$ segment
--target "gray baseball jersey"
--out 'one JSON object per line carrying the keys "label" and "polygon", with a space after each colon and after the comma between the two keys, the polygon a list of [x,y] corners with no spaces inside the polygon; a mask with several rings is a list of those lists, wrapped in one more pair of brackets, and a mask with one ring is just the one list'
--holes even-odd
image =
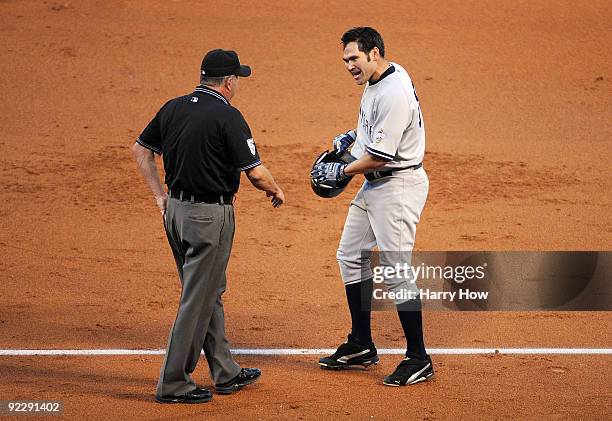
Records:
{"label": "gray baseball jersey", "polygon": [[410,77],[402,67],[394,63],[390,63],[395,70],[387,76],[373,84],[368,83],[364,90],[361,102],[357,130],[357,137],[350,154],[359,159],[366,151],[371,154],[384,159],[390,161],[383,169],[399,169],[422,163],[425,149],[425,128],[417,95]]}

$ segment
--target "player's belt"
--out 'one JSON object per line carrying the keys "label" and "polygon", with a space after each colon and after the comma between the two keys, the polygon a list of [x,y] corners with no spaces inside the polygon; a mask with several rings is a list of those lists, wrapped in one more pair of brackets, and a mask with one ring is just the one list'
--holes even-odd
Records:
{"label": "player's belt", "polygon": [[234,195],[228,194],[219,195],[201,194],[194,193],[180,190],[178,191],[171,190],[169,193],[170,197],[183,201],[189,201],[193,203],[223,204],[232,205],[234,201]]}
{"label": "player's belt", "polygon": [[391,176],[395,173],[401,172],[401,171],[410,169],[415,170],[422,167],[422,162],[420,163],[415,165],[400,169],[395,170],[377,171],[365,174],[365,178],[369,181],[372,181]]}

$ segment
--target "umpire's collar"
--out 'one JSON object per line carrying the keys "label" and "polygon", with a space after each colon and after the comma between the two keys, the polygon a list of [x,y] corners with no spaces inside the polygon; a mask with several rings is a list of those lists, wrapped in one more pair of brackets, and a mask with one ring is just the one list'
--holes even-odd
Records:
{"label": "umpire's collar", "polygon": [[227,105],[229,105],[229,101],[220,93],[204,85],[198,85],[195,90],[195,92],[201,92],[210,95],[219,99],[225,103]]}

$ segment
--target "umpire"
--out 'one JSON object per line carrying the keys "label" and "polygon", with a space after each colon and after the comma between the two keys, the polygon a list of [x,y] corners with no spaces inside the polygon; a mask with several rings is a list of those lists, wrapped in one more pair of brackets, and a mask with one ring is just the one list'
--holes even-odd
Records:
{"label": "umpire", "polygon": [[[244,171],[252,184],[266,193],[275,208],[281,206],[285,200],[283,192],[261,161],[249,127],[239,110],[230,105],[230,101],[237,93],[240,77],[249,77],[252,69],[241,64],[235,52],[218,49],[206,53],[201,66],[201,83],[193,93],[170,100],[164,105],[138,138],[132,149],[140,171],[154,195],[163,219],[167,237],[175,259],[182,287],[178,311],[170,335],[157,387],[156,400],[161,403],[199,403],[208,401],[213,397],[209,390],[198,387],[191,377],[203,348],[217,393],[228,394],[257,380],[261,373],[259,369],[240,367],[232,357],[224,328],[224,312],[221,298],[226,288],[226,269],[232,246],[234,231],[234,196],[239,188],[240,172]],[[154,153],[162,155],[168,194],[164,191],[157,170]]]}

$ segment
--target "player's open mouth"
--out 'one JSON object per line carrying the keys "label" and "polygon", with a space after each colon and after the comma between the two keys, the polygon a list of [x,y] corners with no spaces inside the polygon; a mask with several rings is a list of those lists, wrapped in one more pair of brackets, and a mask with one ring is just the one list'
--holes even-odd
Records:
{"label": "player's open mouth", "polygon": [[359,70],[353,70],[355,71],[351,71],[352,75],[353,75],[354,79],[358,79],[361,75],[361,71]]}

